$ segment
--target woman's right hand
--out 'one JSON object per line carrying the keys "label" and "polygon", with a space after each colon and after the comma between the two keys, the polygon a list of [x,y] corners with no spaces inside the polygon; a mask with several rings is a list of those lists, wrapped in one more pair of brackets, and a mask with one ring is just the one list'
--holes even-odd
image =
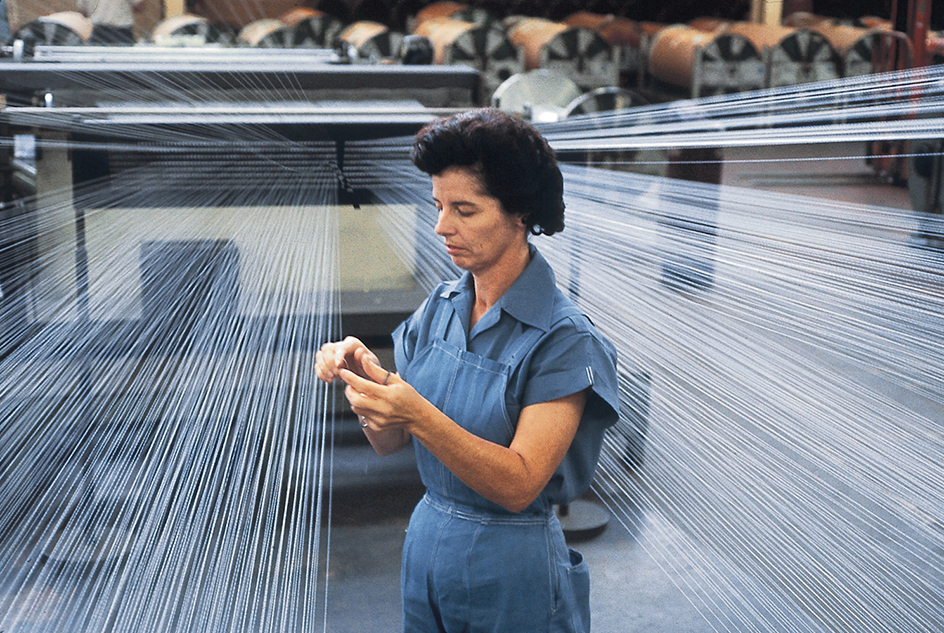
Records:
{"label": "woman's right hand", "polygon": [[330,383],[339,377],[340,369],[348,369],[363,378],[370,379],[364,367],[368,362],[379,366],[379,361],[376,355],[359,339],[350,336],[341,341],[324,344],[316,354],[316,376],[324,382]]}

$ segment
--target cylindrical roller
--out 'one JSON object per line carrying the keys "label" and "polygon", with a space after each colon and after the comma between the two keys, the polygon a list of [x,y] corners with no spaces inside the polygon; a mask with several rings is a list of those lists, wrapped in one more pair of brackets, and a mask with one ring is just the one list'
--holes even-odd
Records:
{"label": "cylindrical roller", "polygon": [[498,18],[492,13],[485,9],[477,7],[467,7],[451,15],[451,19],[470,22],[484,26],[493,27],[499,22]]}
{"label": "cylindrical roller", "polygon": [[765,66],[762,52],[749,41],[741,36],[724,30],[704,31],[680,25],[661,30],[650,48],[649,65],[651,77],[670,85],[687,89],[690,96],[697,97],[762,89],[765,85]]}
{"label": "cylindrical roller", "polygon": [[578,86],[565,75],[545,69],[537,69],[512,76],[502,84],[493,94],[491,103],[493,107],[517,114],[525,118],[537,121],[555,121],[561,118],[567,105],[580,96],[581,92]]}
{"label": "cylindrical roller", "polygon": [[342,22],[333,16],[318,10],[307,8],[298,8],[281,16],[280,21],[291,29],[291,46],[302,48],[331,48],[344,26]]}
{"label": "cylindrical roller", "polygon": [[660,30],[655,36],[649,50],[648,72],[657,80],[678,87],[690,89],[693,83],[695,59],[697,51],[711,42],[714,36],[712,33],[698,30],[684,25],[675,25]]}
{"label": "cylindrical roller", "polygon": [[207,18],[189,14],[184,14],[166,19],[157,25],[151,35],[151,41],[158,43],[178,37],[184,37],[198,39],[204,43],[211,44],[231,45],[235,43],[236,35],[229,26],[212,23]]}
{"label": "cylindrical roller", "polygon": [[887,18],[872,16],[862,16],[857,21],[860,26],[871,29],[878,29],[891,30],[895,27],[892,21]]}
{"label": "cylindrical roller", "polygon": [[245,45],[260,48],[284,48],[291,46],[291,29],[285,26],[279,19],[263,19],[248,24],[239,32],[238,43]]}
{"label": "cylindrical roller", "polygon": [[694,82],[692,88],[692,95],[700,97],[761,89],[765,87],[765,66],[763,52],[742,36],[722,30],[714,33],[712,39],[701,48],[695,62]]}
{"label": "cylindrical roller", "polygon": [[447,0],[431,3],[419,11],[417,13],[411,22],[411,31],[416,32],[423,23],[428,20],[435,20],[453,18],[454,14],[469,8],[467,4]]}
{"label": "cylindrical roller", "polygon": [[637,23],[637,26],[646,38],[652,38],[664,29],[670,26],[669,24],[653,22],[642,21]]}
{"label": "cylindrical roller", "polygon": [[618,83],[618,71],[612,48],[596,31],[541,19],[528,18],[520,21],[509,31],[508,35],[513,44],[524,51],[525,68],[531,70],[542,68],[553,70],[570,77],[584,90]]}
{"label": "cylindrical roller", "polygon": [[729,26],[732,21],[727,19],[712,17],[700,17],[687,22],[688,26],[694,29],[707,32],[714,32],[723,30]]}
{"label": "cylindrical roller", "polygon": [[387,59],[395,58],[403,43],[403,35],[391,30],[385,25],[371,21],[360,21],[352,24],[343,29],[339,35],[340,40],[353,48],[357,61],[375,63]]}
{"label": "cylindrical roller", "polygon": [[838,55],[824,36],[812,30],[742,22],[731,23],[726,32],[741,35],[766,52],[767,60],[767,87],[774,87],[834,79],[840,76]]}
{"label": "cylindrical roller", "polygon": [[831,25],[837,24],[836,19],[803,11],[797,11],[786,16],[782,21],[782,25],[795,28],[812,28],[820,26]]}
{"label": "cylindrical roller", "polygon": [[865,75],[874,72],[873,65],[876,43],[880,35],[880,31],[832,23],[822,23],[812,27],[816,31],[825,37],[836,52],[841,61],[842,74],[847,77]]}
{"label": "cylindrical roller", "polygon": [[463,64],[472,66],[483,72],[483,81],[485,88],[489,93],[495,90],[504,81],[513,75],[524,71],[524,66],[514,46],[501,28],[446,18],[434,18],[425,20],[418,25],[415,34],[428,38],[433,44],[435,52],[434,62],[438,64]]}
{"label": "cylindrical roller", "polygon": [[619,51],[619,63],[620,69],[627,72],[636,73],[641,71],[644,58],[643,49],[643,33],[636,22],[625,18],[612,15],[602,15],[583,11],[572,14],[563,21],[570,26],[591,29],[598,33],[613,49]]}
{"label": "cylindrical roller", "polygon": [[68,11],[55,13],[41,17],[23,26],[17,30],[13,37],[14,40],[32,36],[37,44],[46,45],[76,46],[86,43],[90,37],[94,26],[89,19],[77,12]]}

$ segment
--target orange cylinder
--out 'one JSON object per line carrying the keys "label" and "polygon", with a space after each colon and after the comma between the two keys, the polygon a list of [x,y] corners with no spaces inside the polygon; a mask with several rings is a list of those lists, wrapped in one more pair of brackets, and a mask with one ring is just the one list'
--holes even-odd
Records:
{"label": "orange cylinder", "polygon": [[782,21],[782,25],[790,27],[801,28],[812,28],[821,25],[836,24],[836,19],[805,12],[795,12],[785,17]]}
{"label": "orange cylinder", "polygon": [[731,20],[721,19],[723,18],[699,17],[687,23],[689,27],[702,31],[709,32],[713,32],[725,29],[731,24]]}
{"label": "orange cylinder", "polygon": [[565,24],[538,18],[526,18],[519,21],[508,33],[509,40],[524,51],[525,69],[530,70],[540,68],[542,59],[542,48],[556,37],[571,28]]}
{"label": "orange cylinder", "polygon": [[360,21],[347,26],[339,35],[340,39],[358,48],[362,47],[371,39],[390,30],[383,24],[371,21]]}
{"label": "orange cylinder", "polygon": [[461,11],[468,9],[468,5],[450,0],[444,0],[439,2],[435,2],[418,11],[414,19],[413,28],[414,33],[417,35],[416,30],[425,20],[448,18]]}
{"label": "orange cylinder", "polygon": [[299,7],[288,12],[280,16],[279,20],[285,25],[290,27],[294,27],[305,20],[313,18],[321,18],[327,15],[323,12],[318,10],[305,7]]}
{"label": "orange cylinder", "polygon": [[844,56],[847,52],[864,38],[872,37],[872,31],[869,29],[856,27],[847,25],[823,23],[816,26],[812,29],[824,36],[838,53]]}
{"label": "orange cylinder", "polygon": [[642,31],[637,23],[629,19],[612,15],[604,15],[587,12],[578,12],[567,17],[563,22],[570,26],[590,29],[596,31],[610,46],[617,46],[639,48],[641,41]]}
{"label": "orange cylinder", "polygon": [[41,17],[36,21],[57,24],[70,30],[80,37],[84,41],[88,41],[91,35],[93,29],[93,25],[91,21],[80,13],[75,11],[65,11],[51,14],[46,16]]}
{"label": "orange cylinder", "polygon": [[673,85],[688,88],[693,84],[693,70],[696,50],[707,45],[714,38],[716,34],[698,30],[682,24],[661,29],[655,37],[649,52],[649,71],[652,76],[660,80]]}
{"label": "orange cylinder", "polygon": [[164,20],[156,26],[152,34],[152,38],[156,38],[173,35],[177,31],[182,28],[209,23],[205,18],[190,14],[182,14]]}
{"label": "orange cylinder", "polygon": [[238,38],[238,42],[251,46],[259,46],[262,41],[267,37],[276,33],[285,26],[281,21],[274,19],[264,19],[247,24],[240,32]]}
{"label": "orange cylinder", "polygon": [[446,18],[438,17],[424,20],[415,27],[414,34],[428,38],[434,45],[434,64],[445,64],[446,49],[459,38],[465,34],[482,27],[473,23],[459,21]]}
{"label": "orange cylinder", "polygon": [[760,50],[766,48],[773,48],[780,44],[785,38],[794,33],[797,29],[778,25],[769,25],[756,23],[742,22],[732,22],[728,27],[727,31],[740,35],[755,45]]}

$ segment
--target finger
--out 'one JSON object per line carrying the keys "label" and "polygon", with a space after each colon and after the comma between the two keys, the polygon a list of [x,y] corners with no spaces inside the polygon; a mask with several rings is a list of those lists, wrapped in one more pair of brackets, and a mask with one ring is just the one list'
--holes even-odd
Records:
{"label": "finger", "polygon": [[387,385],[391,374],[391,373],[376,362],[368,362],[363,365],[366,375],[375,382],[381,385]]}
{"label": "finger", "polygon": [[377,385],[372,379],[365,378],[354,372],[348,369],[340,369],[338,376],[348,387],[360,394],[364,394],[373,397],[377,395],[372,391]]}

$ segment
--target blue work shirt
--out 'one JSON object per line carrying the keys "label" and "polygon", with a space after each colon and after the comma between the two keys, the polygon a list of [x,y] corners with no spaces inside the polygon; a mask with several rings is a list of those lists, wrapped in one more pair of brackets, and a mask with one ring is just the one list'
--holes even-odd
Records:
{"label": "blue work shirt", "polygon": [[523,407],[561,398],[590,388],[590,392],[582,419],[572,444],[544,491],[545,498],[552,504],[567,504],[580,496],[592,482],[605,429],[618,421],[618,387],[615,348],[559,290],[551,267],[532,244],[530,263],[510,288],[469,331],[470,316],[475,298],[472,275],[467,272],[457,280],[441,284],[409,319],[399,326],[393,335],[396,366],[401,377],[411,383],[409,364],[431,341],[442,318],[448,319],[444,340],[460,349],[491,360],[501,359],[524,333],[537,328],[536,342],[518,358],[509,376],[505,394],[508,417],[515,426]]}

